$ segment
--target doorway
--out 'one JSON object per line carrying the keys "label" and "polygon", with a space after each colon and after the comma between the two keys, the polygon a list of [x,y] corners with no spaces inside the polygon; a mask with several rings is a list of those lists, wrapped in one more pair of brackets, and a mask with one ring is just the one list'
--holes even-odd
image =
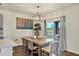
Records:
{"label": "doorway", "polygon": [[56,34],[59,34],[60,29],[59,31],[60,27],[60,21],[54,21],[56,22],[46,20],[45,29],[45,36],[48,38],[53,38],[54,39]]}
{"label": "doorway", "polygon": [[[66,23],[65,24],[66,20],[65,22],[65,16],[61,16],[63,17],[55,18],[56,21],[49,20],[45,20],[45,34],[47,38],[52,38],[53,40],[57,40],[58,42],[58,55],[63,55],[63,51],[65,50],[67,46],[65,45],[67,45],[66,42],[66,29],[65,31],[66,27],[65,29],[66,25],[65,27]],[[50,35],[49,36],[49,34],[50,34]]]}

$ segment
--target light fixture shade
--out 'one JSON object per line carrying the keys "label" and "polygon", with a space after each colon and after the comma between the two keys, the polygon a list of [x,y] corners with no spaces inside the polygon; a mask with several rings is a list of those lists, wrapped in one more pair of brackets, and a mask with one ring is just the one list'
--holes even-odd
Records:
{"label": "light fixture shade", "polygon": [[35,20],[40,21],[44,20],[43,17],[44,16],[33,16],[32,19]]}
{"label": "light fixture shade", "polygon": [[40,21],[45,20],[42,18],[45,18],[41,15],[40,14],[39,10],[40,6],[36,6],[37,10],[37,12],[36,16],[32,16],[32,19],[35,20]]}

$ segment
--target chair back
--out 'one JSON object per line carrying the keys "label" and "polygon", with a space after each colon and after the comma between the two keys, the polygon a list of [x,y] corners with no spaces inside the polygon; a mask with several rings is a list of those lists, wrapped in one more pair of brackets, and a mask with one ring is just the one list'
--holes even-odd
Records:
{"label": "chair back", "polygon": [[22,38],[23,46],[27,47],[25,46],[27,46],[27,41],[26,40]]}
{"label": "chair back", "polygon": [[33,49],[33,43],[31,38],[27,43],[28,48],[31,50]]}
{"label": "chair back", "polygon": [[53,42],[49,45],[51,45],[50,51],[51,49],[50,55],[54,54],[57,55],[58,55],[58,42],[56,41],[57,42]]}

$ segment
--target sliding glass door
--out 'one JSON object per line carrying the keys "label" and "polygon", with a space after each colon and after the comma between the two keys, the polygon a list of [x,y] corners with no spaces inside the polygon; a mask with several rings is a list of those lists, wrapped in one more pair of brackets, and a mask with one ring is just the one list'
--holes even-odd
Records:
{"label": "sliding glass door", "polygon": [[48,21],[47,23],[46,21],[46,36],[49,38],[54,38],[54,22],[52,22]]}
{"label": "sliding glass door", "polygon": [[66,44],[67,46],[66,41],[66,31],[65,24],[66,26],[65,20],[65,16],[60,17],[53,20],[57,20],[55,21],[49,20],[45,20],[44,24],[45,22],[45,36],[48,38],[53,38],[53,39],[58,41],[58,55],[63,55],[63,51],[67,48]]}
{"label": "sliding glass door", "polygon": [[45,34],[47,38],[53,38],[54,39],[56,34],[59,34],[60,22],[61,21],[56,21],[54,22],[50,20],[51,21],[46,20],[45,23],[46,21],[45,26]]}

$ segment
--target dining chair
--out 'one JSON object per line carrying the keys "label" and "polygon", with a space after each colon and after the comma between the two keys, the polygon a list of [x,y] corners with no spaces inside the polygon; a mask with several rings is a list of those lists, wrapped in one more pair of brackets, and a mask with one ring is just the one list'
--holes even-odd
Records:
{"label": "dining chair", "polygon": [[56,56],[58,53],[58,42],[51,42],[49,45],[49,46],[44,47],[41,49],[42,53],[42,56]]}
{"label": "dining chair", "polygon": [[[29,40],[31,41],[27,41],[28,43],[27,44],[28,48],[31,52],[31,56],[33,56],[34,53],[37,53],[38,55],[38,46],[36,44],[35,46],[32,40],[32,39]],[[29,54],[29,51],[28,52]]]}
{"label": "dining chair", "polygon": [[28,55],[27,50],[27,40],[26,40],[22,38],[23,45],[26,55]]}

